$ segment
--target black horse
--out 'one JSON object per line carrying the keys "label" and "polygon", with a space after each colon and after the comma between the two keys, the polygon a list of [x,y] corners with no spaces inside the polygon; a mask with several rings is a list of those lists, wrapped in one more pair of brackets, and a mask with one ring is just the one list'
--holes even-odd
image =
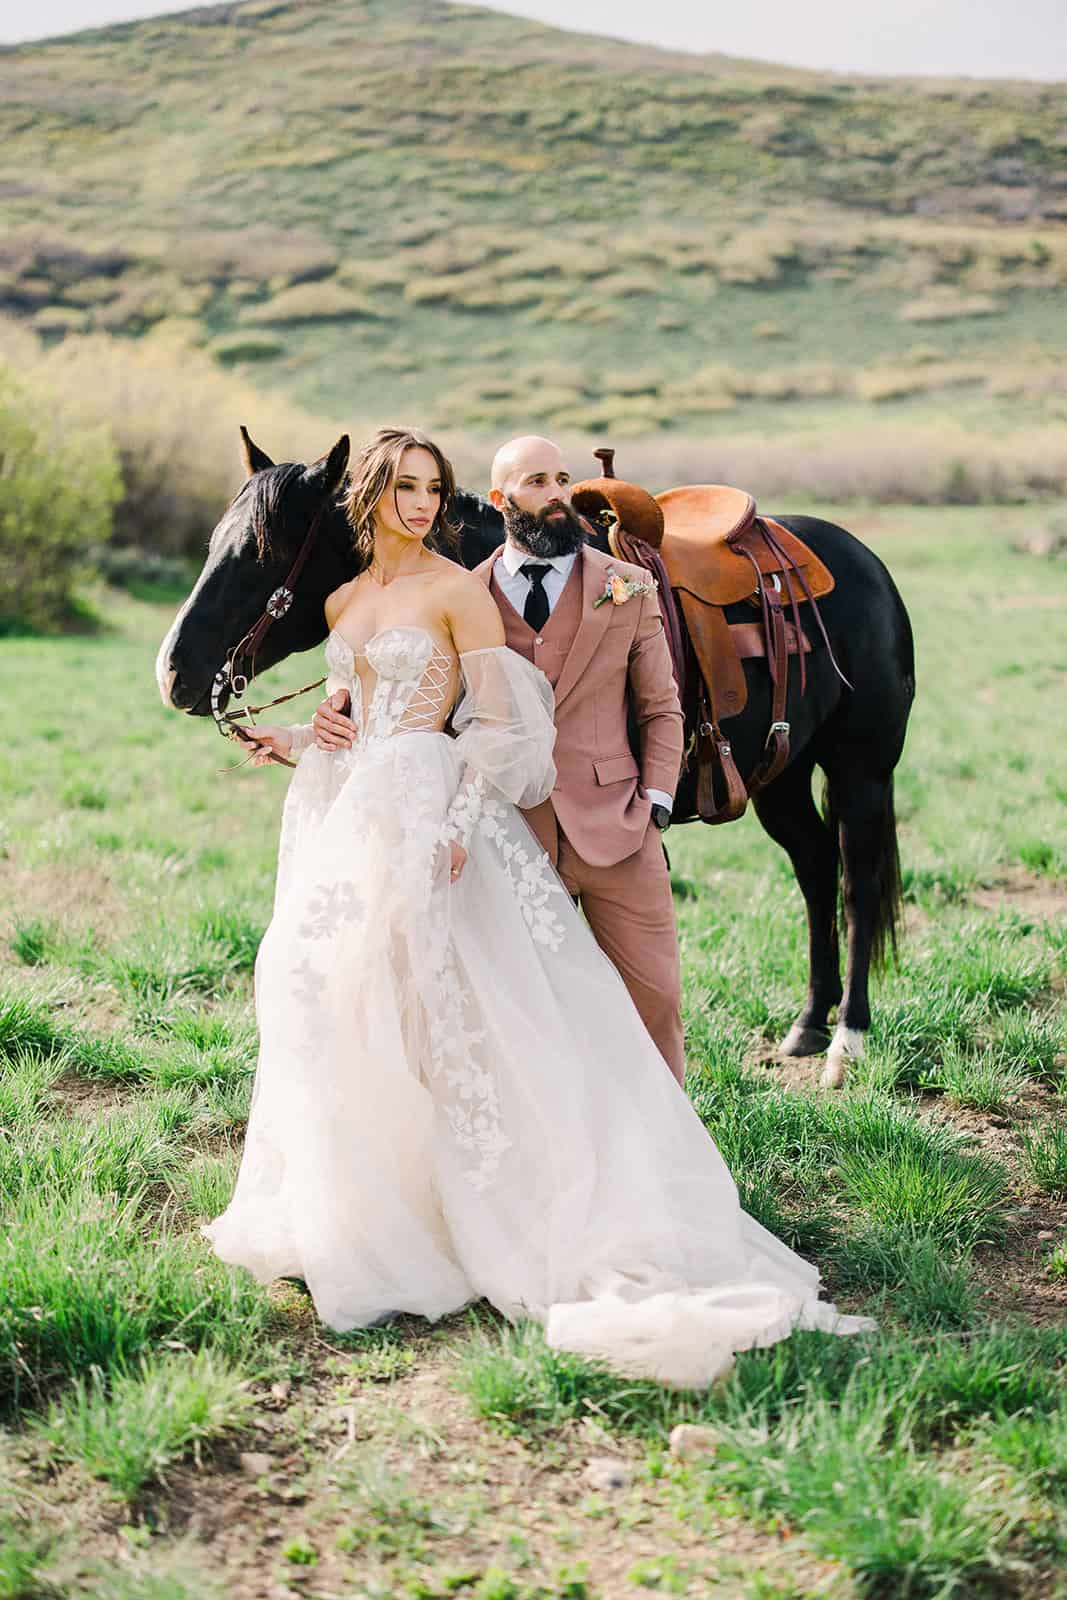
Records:
{"label": "black horse", "polygon": [[[892,785],[915,690],[913,633],[901,598],[883,562],[846,530],[818,518],[786,515],[775,519],[804,540],[834,574],[836,588],[819,604],[830,644],[849,686],[844,683],[815,635],[805,695],[792,680],[786,714],[791,727],[791,758],[782,773],[753,799],[760,823],[789,856],[806,903],[809,929],[810,984],[807,1000],[780,1048],[784,1055],[803,1056],[829,1049],[822,1082],[831,1087],[843,1082],[848,1059],[860,1055],[869,1021],[869,972],[895,943],[902,898]],[[204,569],[159,649],[157,677],[164,703],[198,716],[210,713],[213,681],[235,647],[265,614],[268,599],[285,581],[316,517],[319,521],[289,607],[257,642],[254,662],[240,664],[249,677],[325,640],[324,598],[359,570],[350,531],[336,497],[349,461],[347,436],[315,464],[274,464],[242,430],[249,477],[213,532]],[[746,661],[747,707],[727,724],[739,770],[750,774],[759,763],[771,715],[771,687],[764,662]],[[462,530],[459,559],[471,569],[502,543],[503,521],[492,504],[461,490],[451,510]],[[684,769],[674,812],[678,821],[694,820],[695,769]],[[842,986],[838,934],[839,880],[847,927],[846,974]],[[813,799],[812,778],[817,765],[827,780],[824,815]],[[831,1040],[830,1013],[838,1007],[837,1025]],[[732,621],[744,618],[744,607],[726,613]]]}

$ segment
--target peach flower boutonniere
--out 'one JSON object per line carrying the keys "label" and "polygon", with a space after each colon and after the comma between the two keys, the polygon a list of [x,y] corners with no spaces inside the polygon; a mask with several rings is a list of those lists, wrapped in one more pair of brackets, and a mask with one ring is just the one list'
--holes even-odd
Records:
{"label": "peach flower boutonniere", "polygon": [[641,580],[627,578],[612,570],[609,574],[604,589],[593,602],[594,609],[609,601],[616,606],[621,605],[633,597],[647,595],[655,592],[656,584],[653,579]]}

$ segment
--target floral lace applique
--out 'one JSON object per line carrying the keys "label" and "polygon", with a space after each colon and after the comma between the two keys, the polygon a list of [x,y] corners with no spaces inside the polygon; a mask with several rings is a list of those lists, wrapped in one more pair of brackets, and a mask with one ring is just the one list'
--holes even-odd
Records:
{"label": "floral lace applique", "polygon": [[327,1017],[328,985],[326,974],[317,968],[306,958],[295,967],[294,976],[296,980],[293,991],[293,998],[302,1011],[304,1020],[302,1032],[311,1044],[326,1044],[331,1036],[331,1028]]}
{"label": "floral lace applique", "polygon": [[553,871],[546,854],[536,843],[527,844],[513,837],[506,826],[507,808],[490,795],[484,802],[477,830],[493,843],[502,859],[505,872],[533,939],[554,951],[560,948],[566,935],[565,923],[556,913],[552,900],[557,894],[566,897],[566,892]]}
{"label": "floral lace applique", "polygon": [[321,940],[336,933],[340,925],[363,917],[366,908],[351,882],[338,881],[333,883],[320,885],[307,904],[305,919],[299,927],[299,936],[312,940]]}
{"label": "floral lace applique", "polygon": [[[351,715],[360,730],[360,746],[404,732],[437,731],[449,698],[455,659],[439,648],[430,632],[418,626],[398,625],[384,629],[369,640],[363,650],[357,652],[335,631],[327,643],[327,664],[337,668],[351,694]],[[376,676],[365,716],[363,705],[363,686],[355,667],[357,656],[365,658]]]}
{"label": "floral lace applique", "polygon": [[488,790],[487,780],[482,773],[468,771],[464,777],[450,807],[441,831],[441,839],[446,843],[455,840],[465,849],[468,845],[478,819],[482,812]]}
{"label": "floral lace applique", "polygon": [[498,1095],[493,1075],[477,1062],[476,1050],[485,1040],[485,1030],[468,1027],[464,1014],[472,999],[468,987],[461,982],[456,966],[454,951],[450,942],[442,945],[438,969],[438,1008],[430,1026],[431,1076],[441,1078],[456,1098],[439,1106],[460,1149],[477,1158],[463,1173],[468,1184],[480,1193],[490,1184],[513,1140],[504,1132]]}

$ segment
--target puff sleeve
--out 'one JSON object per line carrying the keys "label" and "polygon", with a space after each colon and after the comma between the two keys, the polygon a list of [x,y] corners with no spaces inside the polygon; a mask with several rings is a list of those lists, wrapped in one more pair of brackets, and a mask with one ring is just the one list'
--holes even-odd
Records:
{"label": "puff sleeve", "polygon": [[553,690],[542,672],[509,647],[500,646],[463,653],[460,657],[461,691],[453,717],[453,729],[464,772],[445,822],[443,837],[467,846],[488,792],[493,791],[520,808],[528,809],[547,799],[555,783],[556,771],[552,756],[556,736]]}

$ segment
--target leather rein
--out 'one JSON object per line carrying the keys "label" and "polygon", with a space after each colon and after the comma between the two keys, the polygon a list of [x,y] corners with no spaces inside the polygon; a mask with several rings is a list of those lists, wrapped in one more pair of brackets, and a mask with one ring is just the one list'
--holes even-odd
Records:
{"label": "leather rein", "polygon": [[[309,557],[320,530],[325,510],[323,505],[313,517],[301,546],[284,581],[269,597],[259,618],[232,649],[213,679],[210,694],[211,713],[218,732],[227,738],[248,742],[255,740],[249,726],[243,726],[240,719],[246,718],[253,728],[256,715],[307,693],[325,683],[325,677],[263,704],[228,710],[221,708],[223,695],[240,699],[255,676],[256,653],[274,622],[285,616],[293,603],[296,584]],[[270,761],[292,768],[295,763],[272,752]],[[242,762],[229,770],[237,770],[246,763]]]}

